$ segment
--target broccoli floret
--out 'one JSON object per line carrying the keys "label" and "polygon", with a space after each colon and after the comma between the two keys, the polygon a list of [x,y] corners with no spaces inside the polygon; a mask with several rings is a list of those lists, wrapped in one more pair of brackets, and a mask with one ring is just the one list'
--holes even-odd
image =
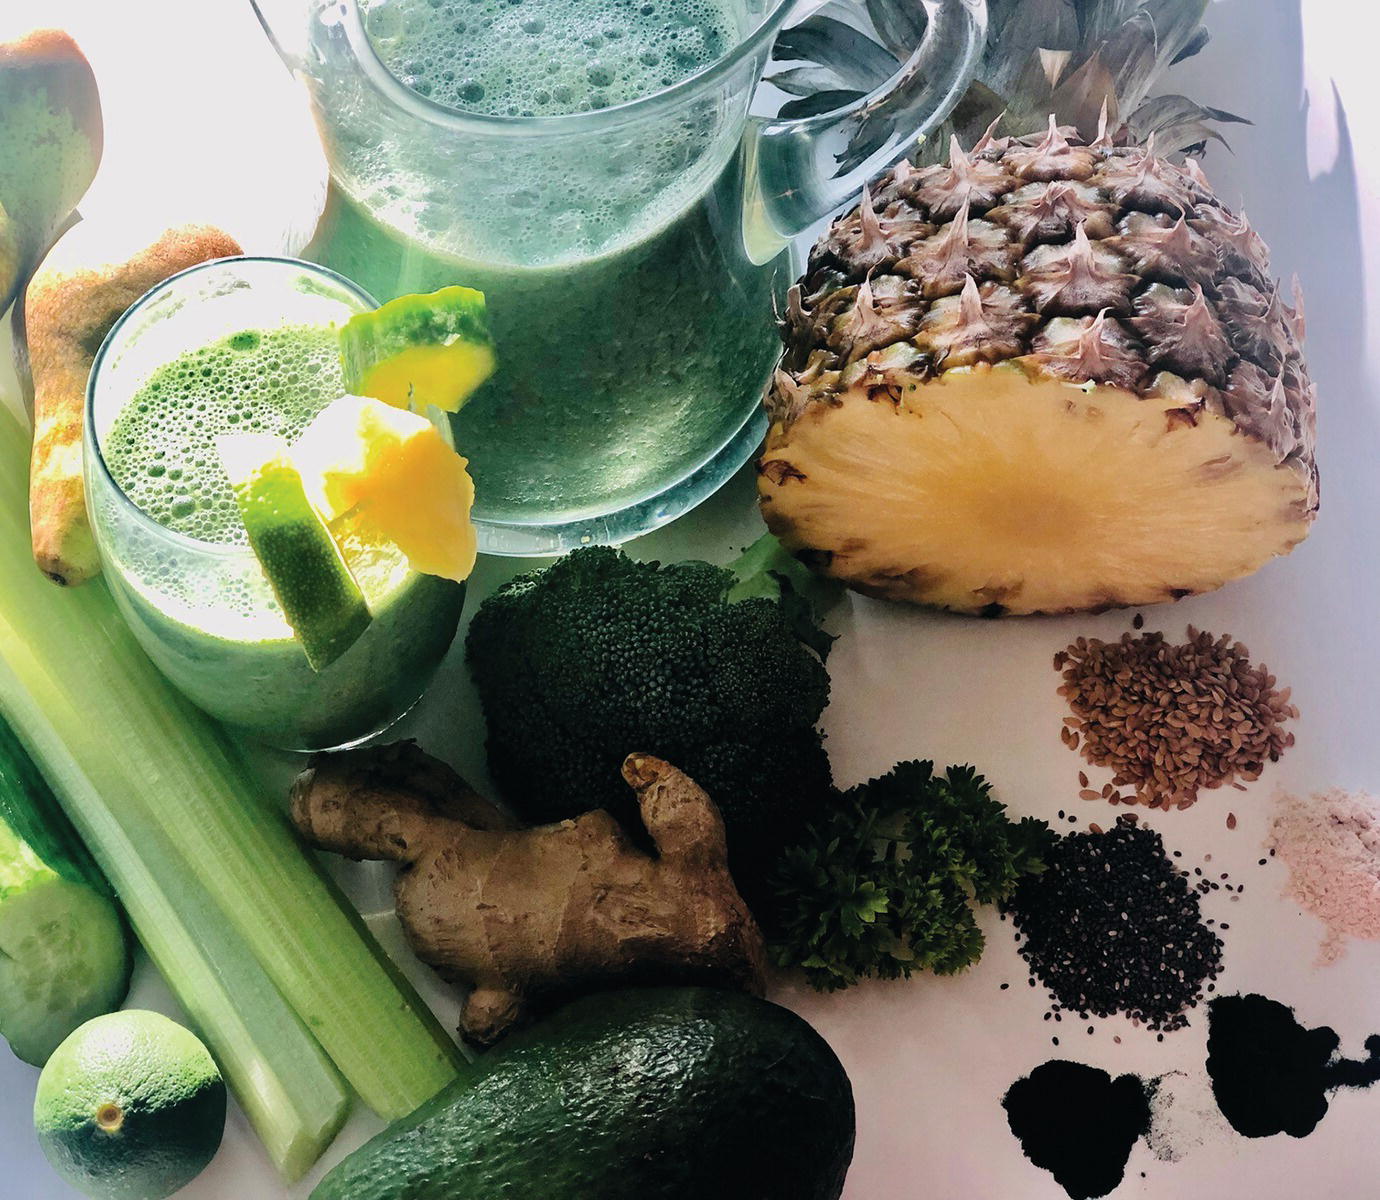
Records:
{"label": "broccoli floret", "polygon": [[1040,873],[1054,836],[1046,824],[1033,818],[1011,821],[984,779],[969,766],[951,767],[940,776],[929,761],[900,762],[890,773],[839,795],[834,805],[784,855],[772,879],[773,957],[782,966],[802,968],[813,987],[831,991],[853,985],[863,978],[907,978],[918,969],[947,975],[962,970],[981,957],[984,940],[970,906],[1003,900],[1023,876]]}
{"label": "broccoli floret", "polygon": [[744,557],[745,573],[697,562],[667,565],[635,561],[613,548],[579,548],[545,569],[515,579],[484,602],[470,626],[466,652],[487,721],[489,770],[507,802],[524,818],[544,823],[603,807],[636,831],[639,819],[619,769],[626,754],[639,750],[673,762],[704,788],[723,812],[734,876],[748,895],[831,793],[830,767],[816,726],[829,698],[829,678],[820,658],[802,643],[801,634],[817,633],[780,563],[756,546]]}

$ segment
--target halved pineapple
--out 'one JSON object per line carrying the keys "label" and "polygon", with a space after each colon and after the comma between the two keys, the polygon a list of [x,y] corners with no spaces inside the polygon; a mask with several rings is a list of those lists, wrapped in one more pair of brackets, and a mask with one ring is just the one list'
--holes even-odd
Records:
{"label": "halved pineapple", "polygon": [[1311,512],[1308,486],[1298,472],[1280,470],[1266,443],[1241,435],[1225,413],[1183,406],[1180,380],[1164,379],[1165,394],[1144,397],[1112,386],[1081,387],[1059,380],[1033,378],[1021,364],[953,368],[926,384],[845,394],[839,407],[815,406],[792,424],[789,445],[771,450],[762,463],[764,511],[772,528],[830,573],[867,593],[982,614],[1050,612],[1152,603],[1206,590],[1252,571],[1305,536]]}
{"label": "halved pineapple", "polygon": [[803,287],[793,288],[783,326],[787,349],[768,399],[773,422],[758,469],[763,513],[773,533],[818,569],[868,593],[983,614],[1053,612],[1146,604],[1208,590],[1253,571],[1306,536],[1318,502],[1314,452],[1314,394],[1301,354],[1302,318],[1268,281],[1265,246],[1246,223],[1216,202],[1195,164],[1178,167],[1142,148],[1114,146],[1105,136],[1088,145],[1054,123],[1042,138],[983,140],[969,156],[954,143],[950,165],[919,170],[902,163],[816,246]]}

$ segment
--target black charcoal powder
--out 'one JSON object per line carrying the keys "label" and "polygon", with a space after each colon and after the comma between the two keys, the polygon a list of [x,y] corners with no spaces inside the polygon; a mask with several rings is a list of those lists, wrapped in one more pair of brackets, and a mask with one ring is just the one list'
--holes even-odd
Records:
{"label": "black charcoal powder", "polygon": [[1151,1120],[1150,1096],[1145,1082],[1130,1073],[1114,1079],[1108,1072],[1075,1062],[1054,1059],[1042,1064],[1010,1087],[1002,1101],[1010,1127],[1031,1163],[1050,1172],[1072,1200],[1093,1200],[1111,1193],[1122,1181],[1133,1144],[1149,1131]]}
{"label": "black charcoal powder", "polygon": [[1291,1008],[1258,994],[1218,997],[1210,1003],[1207,1068],[1219,1108],[1237,1133],[1257,1139],[1283,1132],[1297,1138],[1309,1135],[1329,1109],[1328,1093],[1343,1087],[1367,1087],[1380,1080],[1380,1036],[1370,1036],[1364,1043],[1368,1058],[1350,1061],[1336,1055],[1341,1039],[1328,1027],[1309,1029],[1298,1022]]}

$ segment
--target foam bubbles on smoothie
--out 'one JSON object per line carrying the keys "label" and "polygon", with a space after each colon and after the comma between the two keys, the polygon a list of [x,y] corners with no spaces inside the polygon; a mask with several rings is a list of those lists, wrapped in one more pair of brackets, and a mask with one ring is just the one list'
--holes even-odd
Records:
{"label": "foam bubbles on smoothie", "polygon": [[630,101],[670,86],[723,56],[737,41],[737,26],[727,0],[570,0],[368,0],[364,18],[370,37],[389,70],[415,92],[448,107],[493,115],[543,116],[595,110]]}
{"label": "foam bubbles on smoothie", "polygon": [[267,331],[244,331],[187,353],[155,370],[116,418],[101,445],[112,476],[133,503],[165,528],[208,542],[241,545],[248,543],[231,489],[214,445],[222,433],[260,431],[295,439],[318,412],[345,391],[339,367],[337,330],[330,327],[289,326]]}

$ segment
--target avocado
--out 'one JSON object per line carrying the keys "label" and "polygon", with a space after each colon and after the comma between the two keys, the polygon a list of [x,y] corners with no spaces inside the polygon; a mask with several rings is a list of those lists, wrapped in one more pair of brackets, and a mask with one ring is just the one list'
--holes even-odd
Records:
{"label": "avocado", "polygon": [[589,995],[506,1041],[462,1070],[455,1084],[343,1160],[314,1190],[316,1200],[838,1200],[854,1148],[855,1114],[849,1079],[830,1047],[806,1022],[786,1009],[740,993],[701,988],[648,988]]}

